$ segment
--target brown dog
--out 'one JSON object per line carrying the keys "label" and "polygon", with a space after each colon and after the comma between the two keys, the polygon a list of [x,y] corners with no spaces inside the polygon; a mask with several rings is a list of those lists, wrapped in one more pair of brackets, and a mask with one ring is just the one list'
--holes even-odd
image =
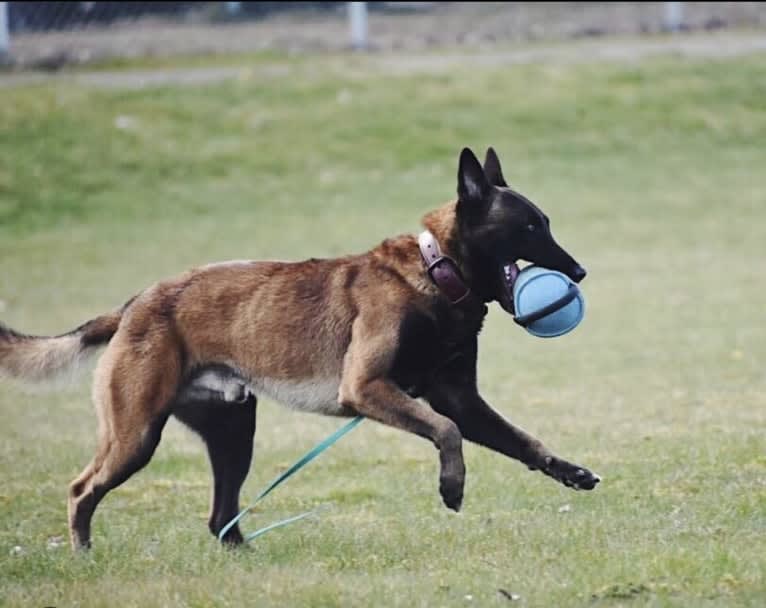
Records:
{"label": "brown dog", "polygon": [[[93,396],[101,424],[96,456],[69,487],[69,523],[73,548],[89,547],[91,518],[102,497],[148,463],[171,413],[201,435],[207,445],[215,480],[209,528],[216,535],[238,511],[239,491],[251,464],[257,394],[303,410],[337,416],[360,415],[432,440],[440,454],[440,491],[446,506],[457,511],[462,503],[465,472],[461,445],[464,438],[505,454],[576,489],[593,489],[600,480],[596,474],[556,456],[539,441],[507,421],[481,398],[476,387],[477,339],[490,300],[510,307],[504,265],[522,259],[563,272],[579,282],[586,273],[552,238],[547,217],[528,200],[506,186],[495,151],[488,149],[484,169],[470,150],[462,150],[458,173],[458,199],[423,217],[426,239],[409,235],[388,239],[366,254],[294,263],[241,261],[208,265],[148,287],[119,310],[91,320],[72,332],[53,338],[25,336],[0,325],[0,372],[33,380],[42,380],[66,368],[97,347],[107,345],[95,371]],[[243,540],[236,525],[223,540],[234,543]]]}

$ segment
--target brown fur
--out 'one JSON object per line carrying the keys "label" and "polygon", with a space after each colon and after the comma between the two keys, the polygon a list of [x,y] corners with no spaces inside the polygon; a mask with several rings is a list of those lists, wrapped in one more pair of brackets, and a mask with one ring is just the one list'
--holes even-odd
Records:
{"label": "brown fur", "polygon": [[[519,459],[567,483],[564,472],[556,470],[556,458],[533,438],[504,420],[479,398],[475,388],[475,341],[487,308],[481,302],[451,308],[426,274],[414,235],[389,238],[367,253],[339,258],[290,263],[250,261],[212,264],[158,283],[141,292],[121,310],[90,321],[73,332],[59,338],[32,338],[0,327],[0,370],[36,380],[59,370],[94,347],[107,344],[95,371],[93,398],[101,421],[96,456],[70,486],[69,515],[73,548],[89,546],[92,513],[104,495],[150,461],[167,418],[173,413],[200,433],[207,444],[216,481],[210,525],[214,534],[236,513],[239,488],[249,469],[255,420],[255,397],[247,404],[234,405],[213,399],[206,403],[186,403],[183,396],[197,370],[219,365],[232,371],[256,393],[263,392],[300,408],[332,415],[360,415],[429,438],[440,451],[442,496],[448,507],[460,507],[465,471],[461,449],[463,436]],[[456,260],[469,284],[473,271],[466,262],[457,223],[457,202],[451,202],[425,216],[422,223],[435,235],[445,253]],[[407,393],[407,387],[424,394],[430,408]],[[227,538],[234,543],[242,539],[236,527]],[[321,401],[323,392],[334,395],[334,404]]]}

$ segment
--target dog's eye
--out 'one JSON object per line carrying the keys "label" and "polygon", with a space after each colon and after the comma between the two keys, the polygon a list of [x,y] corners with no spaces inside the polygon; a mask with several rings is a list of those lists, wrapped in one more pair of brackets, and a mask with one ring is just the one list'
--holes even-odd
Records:
{"label": "dog's eye", "polygon": [[532,232],[534,232],[536,228],[534,224],[528,224],[526,228],[527,228],[527,231]]}

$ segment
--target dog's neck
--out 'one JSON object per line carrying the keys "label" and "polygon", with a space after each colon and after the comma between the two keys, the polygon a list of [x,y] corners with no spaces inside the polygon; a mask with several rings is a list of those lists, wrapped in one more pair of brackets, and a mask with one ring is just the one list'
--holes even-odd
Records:
{"label": "dog's neck", "polygon": [[480,256],[472,253],[460,237],[457,216],[457,202],[453,201],[426,214],[422,220],[423,226],[433,234],[437,241],[443,254],[453,259],[462,273],[463,278],[471,291],[486,303],[496,298],[493,292],[493,283],[495,268],[490,260],[482,260]]}

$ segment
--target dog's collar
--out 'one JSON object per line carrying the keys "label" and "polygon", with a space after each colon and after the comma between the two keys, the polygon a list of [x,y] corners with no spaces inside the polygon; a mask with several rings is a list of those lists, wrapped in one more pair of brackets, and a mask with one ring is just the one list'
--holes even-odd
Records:
{"label": "dog's collar", "polygon": [[418,236],[418,242],[421,255],[428,274],[433,282],[450,301],[454,305],[464,301],[472,294],[465,282],[455,261],[451,258],[442,254],[437,239],[430,231],[426,230]]}

